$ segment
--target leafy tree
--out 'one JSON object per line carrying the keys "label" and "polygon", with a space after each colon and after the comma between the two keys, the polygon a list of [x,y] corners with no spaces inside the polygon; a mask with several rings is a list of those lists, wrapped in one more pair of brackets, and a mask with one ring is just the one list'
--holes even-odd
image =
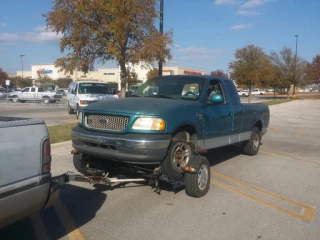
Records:
{"label": "leafy tree", "polygon": [[126,80],[129,86],[132,85],[136,84],[141,82],[142,81],[138,80],[138,77],[137,73],[136,73],[132,71],[127,70],[126,73],[127,80],[126,78]]}
{"label": "leafy tree", "polygon": [[86,73],[93,70],[96,62],[103,64],[110,60],[116,60],[120,67],[121,73],[121,96],[124,97],[127,83],[126,73],[126,64],[129,63],[135,64],[140,63],[151,64],[156,61],[162,60],[164,62],[171,59],[170,48],[172,44],[172,31],[162,34],[156,29],[155,24],[158,17],[157,0],[81,0],[55,0],[53,10],[43,15],[46,17],[47,27],[51,29],[55,32],[59,32],[63,34],[60,44],[60,51],[68,50],[67,56],[57,59],[55,66],[63,70],[72,74],[75,69],[81,70]]}
{"label": "leafy tree", "polygon": [[4,88],[5,84],[5,80],[9,79],[8,78],[8,77],[7,73],[2,70],[2,68],[0,68],[0,86],[1,84]]}
{"label": "leafy tree", "polygon": [[228,74],[223,71],[223,70],[218,69],[214,71],[211,71],[210,75],[212,76],[216,76],[226,78],[228,78]]}
{"label": "leafy tree", "polygon": [[286,86],[288,90],[288,95],[289,97],[289,93],[290,85],[293,85],[293,94],[295,94],[295,87],[303,84],[305,80],[305,76],[306,62],[301,58],[297,56],[293,53],[292,49],[287,47],[283,47],[281,51],[278,53],[274,51],[270,52],[270,57],[273,65],[280,71],[282,82],[282,84]]}
{"label": "leafy tree", "polygon": [[147,79],[149,79],[159,76],[159,72],[158,68],[153,68],[149,70],[146,75]]}
{"label": "leafy tree", "polygon": [[320,56],[319,54],[314,57],[311,63],[307,63],[306,74],[307,74],[307,78],[311,80],[313,83],[317,84],[319,88],[319,93],[320,91]]}
{"label": "leafy tree", "polygon": [[268,57],[261,48],[254,45],[249,45],[245,47],[236,50],[235,54],[236,60],[229,63],[229,69],[231,70],[230,77],[235,80],[237,84],[244,85],[249,88],[249,95],[248,102],[251,102],[251,92],[252,86],[258,86],[264,84],[270,78],[272,69],[271,70],[271,65]]}
{"label": "leafy tree", "polygon": [[70,78],[60,78],[56,80],[56,85],[60,86],[58,87],[61,88],[68,88],[70,84],[72,81],[72,79]]}
{"label": "leafy tree", "polygon": [[15,87],[20,88],[31,87],[33,84],[33,80],[28,78],[23,78],[19,76],[15,77],[10,78],[10,82],[11,84],[17,86]]}

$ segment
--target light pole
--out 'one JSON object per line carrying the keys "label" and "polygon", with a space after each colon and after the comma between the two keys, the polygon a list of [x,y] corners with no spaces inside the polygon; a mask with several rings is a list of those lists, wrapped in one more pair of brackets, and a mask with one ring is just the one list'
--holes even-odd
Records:
{"label": "light pole", "polygon": [[[160,0],[160,32],[163,36],[163,10],[164,0]],[[163,60],[159,59],[159,66],[158,75],[161,76],[162,76],[162,61]]]}
{"label": "light pole", "polygon": [[23,57],[26,55],[21,54],[20,57],[21,57],[22,65],[22,80],[23,78]]}
{"label": "light pole", "polygon": [[295,56],[295,70],[294,81],[295,79],[293,89],[293,95],[295,95],[295,91],[297,76],[296,77],[297,73],[297,68],[296,70],[297,66],[297,55],[298,39],[298,35],[295,35],[296,39],[296,43]]}

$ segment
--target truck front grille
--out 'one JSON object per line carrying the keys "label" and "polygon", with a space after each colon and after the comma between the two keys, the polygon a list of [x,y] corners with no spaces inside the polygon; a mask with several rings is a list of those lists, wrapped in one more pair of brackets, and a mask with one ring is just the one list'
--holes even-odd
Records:
{"label": "truck front grille", "polygon": [[85,117],[85,123],[86,127],[94,129],[106,130],[113,131],[123,131],[127,126],[129,119],[129,117],[123,116],[103,115],[88,115],[86,116]]}

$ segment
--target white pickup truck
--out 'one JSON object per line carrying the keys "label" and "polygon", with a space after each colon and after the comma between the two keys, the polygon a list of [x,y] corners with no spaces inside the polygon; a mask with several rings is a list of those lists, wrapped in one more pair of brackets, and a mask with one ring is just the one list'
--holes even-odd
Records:
{"label": "white pickup truck", "polygon": [[8,96],[13,102],[17,102],[34,101],[43,101],[44,103],[55,102],[62,99],[62,94],[58,94],[54,92],[45,91],[43,87],[27,87],[19,91],[17,91],[9,93]]}
{"label": "white pickup truck", "polygon": [[29,216],[41,209],[50,206],[59,195],[60,185],[54,182],[51,177],[51,154],[49,137],[47,128],[45,122],[39,119],[31,119],[11,117],[0,117],[0,197],[0,229],[13,223],[19,220]]}

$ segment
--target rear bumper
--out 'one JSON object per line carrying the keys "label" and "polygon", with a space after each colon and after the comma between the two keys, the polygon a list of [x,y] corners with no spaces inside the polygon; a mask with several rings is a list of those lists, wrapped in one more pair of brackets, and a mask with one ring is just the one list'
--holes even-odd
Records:
{"label": "rear bumper", "polygon": [[72,143],[74,148],[85,154],[109,160],[131,163],[144,164],[158,164],[165,158],[171,139],[171,134],[113,134],[101,133],[87,130],[79,127],[72,128]]}
{"label": "rear bumper", "polygon": [[56,183],[52,181],[50,184],[50,187],[48,199],[44,207],[45,208],[52,206],[55,201],[56,201],[59,196],[60,192],[61,184]]}

